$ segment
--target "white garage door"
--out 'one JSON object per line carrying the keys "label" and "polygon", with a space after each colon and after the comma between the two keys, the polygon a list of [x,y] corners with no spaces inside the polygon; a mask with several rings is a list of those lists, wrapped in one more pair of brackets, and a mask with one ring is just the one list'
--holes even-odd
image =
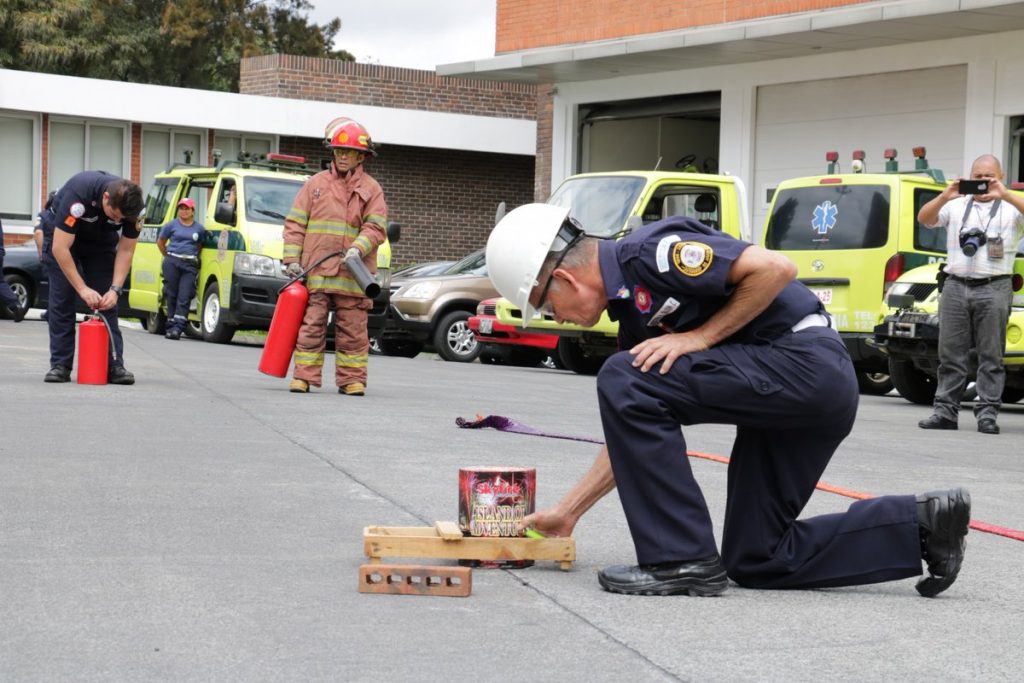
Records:
{"label": "white garage door", "polygon": [[849,172],[852,151],[860,149],[866,152],[867,171],[881,171],[884,167],[883,151],[887,148],[897,148],[901,170],[913,167],[912,146],[926,146],[930,165],[953,177],[961,173],[965,118],[966,65],[767,86],[759,87],[757,92],[753,197],[755,238],[760,239],[768,207],[767,194],[781,181],[788,178],[826,173],[826,151],[839,151],[841,171]]}

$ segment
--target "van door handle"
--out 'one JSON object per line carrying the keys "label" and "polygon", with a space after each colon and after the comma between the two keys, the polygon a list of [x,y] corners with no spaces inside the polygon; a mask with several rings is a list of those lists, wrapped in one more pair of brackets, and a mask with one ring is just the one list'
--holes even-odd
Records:
{"label": "van door handle", "polygon": [[799,278],[798,281],[808,286],[822,286],[845,285],[849,285],[850,281],[849,278]]}

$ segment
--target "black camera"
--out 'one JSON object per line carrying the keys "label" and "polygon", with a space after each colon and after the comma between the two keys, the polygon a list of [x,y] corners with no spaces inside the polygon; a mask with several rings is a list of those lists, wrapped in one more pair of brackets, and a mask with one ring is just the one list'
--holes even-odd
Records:
{"label": "black camera", "polygon": [[979,228],[971,228],[971,229],[961,232],[959,236],[959,242],[962,252],[969,257],[973,257],[979,248],[987,243],[987,238],[985,232]]}

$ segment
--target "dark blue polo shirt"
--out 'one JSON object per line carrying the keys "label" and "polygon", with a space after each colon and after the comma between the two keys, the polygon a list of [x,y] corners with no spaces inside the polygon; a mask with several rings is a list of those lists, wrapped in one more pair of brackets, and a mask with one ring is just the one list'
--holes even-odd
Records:
{"label": "dark blue polo shirt", "polygon": [[125,222],[117,223],[110,220],[103,211],[102,198],[107,186],[120,177],[101,171],[86,171],[73,175],[58,191],[54,198],[52,208],[54,228],[75,235],[76,243],[80,241],[107,245],[116,244],[119,238],[118,233],[129,239],[138,239],[139,233],[134,223]]}
{"label": "dark blue polo shirt", "polygon": [[167,248],[169,253],[184,256],[198,256],[205,233],[204,225],[194,220],[191,226],[184,226],[176,217],[161,228],[158,239],[168,239],[168,244]]}
{"label": "dark blue polo shirt", "polygon": [[[723,307],[735,288],[726,282],[731,265],[750,244],[688,218],[672,217],[645,227],[617,241],[604,241],[599,244],[599,260],[609,302],[608,317],[619,322],[619,345],[623,351],[646,339],[670,332],[682,332],[698,328]],[[779,337],[808,315],[825,312],[818,299],[803,285],[794,281],[789,283],[768,307],[744,327],[722,343],[763,343]]]}

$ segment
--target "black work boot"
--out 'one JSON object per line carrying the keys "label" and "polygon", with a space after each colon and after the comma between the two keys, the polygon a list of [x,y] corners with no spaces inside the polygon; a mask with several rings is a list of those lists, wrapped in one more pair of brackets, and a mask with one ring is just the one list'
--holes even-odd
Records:
{"label": "black work boot", "polygon": [[19,306],[9,306],[7,308],[11,316],[12,316],[13,322],[18,323],[24,319],[26,314],[28,310],[28,306],[23,307]]}
{"label": "black work boot", "polygon": [[70,381],[71,368],[59,364],[53,366],[44,377],[44,382],[51,383],[65,383]]}
{"label": "black work boot", "polygon": [[136,382],[133,374],[122,366],[118,366],[114,365],[108,371],[108,383],[120,385],[132,385]]}
{"label": "black work boot", "polygon": [[936,491],[917,495],[917,518],[920,529],[922,556],[927,565],[929,576],[919,581],[915,587],[923,597],[933,597],[945,590],[956,580],[962,564],[965,548],[965,537],[968,532],[971,505],[969,492],[963,487],[945,491]]}
{"label": "black work boot", "polygon": [[702,597],[718,595],[727,588],[728,581],[725,569],[717,555],[697,560],[634,566],[612,566],[600,571],[598,575],[600,585],[608,591],[617,593],[647,595],[679,595],[683,594]]}

